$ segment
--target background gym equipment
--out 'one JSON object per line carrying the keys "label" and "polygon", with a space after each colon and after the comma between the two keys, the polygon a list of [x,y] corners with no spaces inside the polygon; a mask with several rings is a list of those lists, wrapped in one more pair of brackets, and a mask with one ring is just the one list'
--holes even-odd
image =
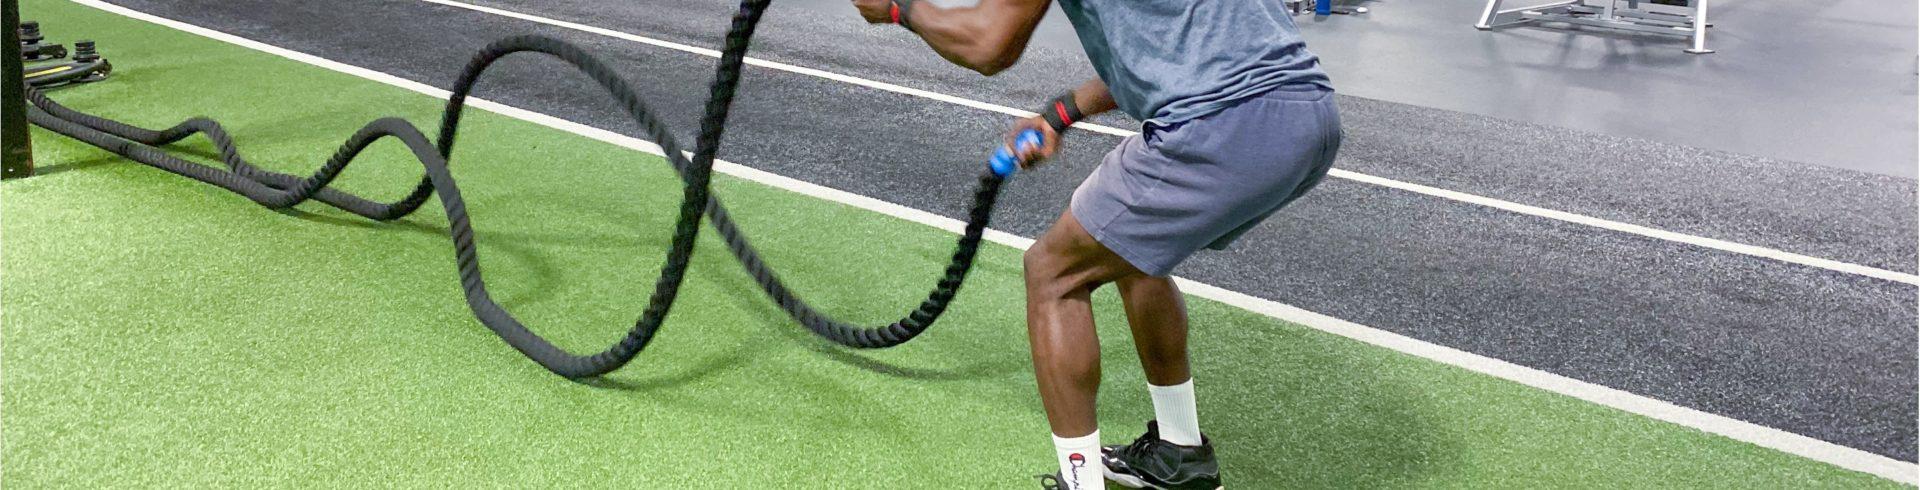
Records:
{"label": "background gym equipment", "polygon": [[[97,52],[93,41],[76,41],[72,60],[64,63],[34,65],[26,68],[24,76],[26,85],[36,88],[46,88],[73,83],[89,83],[103,80],[109,76],[113,66]],[[61,55],[65,55],[63,47]]]}
{"label": "background gym equipment", "polygon": [[1307,11],[1305,5],[1308,1],[1313,3],[1313,11],[1316,16],[1339,15],[1353,15],[1369,13],[1368,7],[1357,6],[1333,5],[1333,0],[1286,0],[1285,4],[1292,15],[1299,15]]}
{"label": "background gym equipment", "polygon": [[[708,188],[713,165],[753,31],[770,0],[743,0],[728,32],[692,157],[688,157],[666,126],[658,120],[614,69],[573,45],[547,37],[527,35],[507,38],[488,45],[466,66],[450,92],[437,140],[430,141],[417,127],[397,117],[374,120],[350,137],[319,170],[307,177],[271,172],[244,161],[222,126],[207,118],[194,118],[160,131],[143,128],[87,114],[59,105],[34,88],[25,89],[32,123],[151,166],[224,188],[271,208],[285,209],[312,199],[373,220],[391,220],[410,215],[437,193],[446,211],[467,304],[476,317],[507,343],[555,374],[570,378],[594,377],[618,369],[636,357],[655,336],[674,301],[688,265],[703,215],[711,218],[714,228],[762,290],[791,317],[821,337],[855,348],[889,348],[913,339],[935,322],[957,293],[973,263],[1002,183],[1014,170],[1010,149],[1002,147],[979,178],[968,222],[942,278],[924,300],[904,318],[881,327],[861,327],[827,317],[793,294],[763,261]],[[605,89],[661,148],[684,182],[684,194],[673,239],[647,308],[626,336],[598,353],[583,355],[569,353],[529,329],[491,298],[482,275],[467,209],[448,167],[464,103],[482,73],[499,59],[518,52],[542,53],[569,63]],[[426,168],[426,174],[408,196],[391,203],[376,202],[327,187],[359,153],[374,142],[389,137],[400,140]],[[227,170],[179,159],[159,147],[195,134],[205,134],[217,147]],[[1038,145],[1038,132],[1028,132],[1018,139],[1021,146]]]}
{"label": "background gym equipment", "polygon": [[9,179],[30,176],[32,171],[30,135],[23,94],[27,87],[48,88],[75,83],[89,83],[106,79],[112,73],[112,65],[98,53],[93,42],[84,40],[75,42],[72,60],[56,63],[44,63],[28,66],[26,62],[59,60],[68,56],[67,47],[56,43],[46,43],[37,21],[19,22],[18,0],[5,0],[0,7],[4,7],[4,31],[7,38],[4,42],[4,67],[0,71],[4,79],[4,102],[0,102],[0,133],[0,153],[4,153],[4,161],[0,161],[0,177]]}
{"label": "background gym equipment", "polygon": [[28,61],[41,61],[67,57],[67,51],[65,47],[56,43],[44,43],[44,36],[40,33],[38,23],[33,21],[25,21],[18,26],[20,47],[23,58]]}
{"label": "background gym equipment", "polygon": [[1685,51],[1692,54],[1704,54],[1714,52],[1706,47],[1708,30],[1712,26],[1707,17],[1707,0],[1597,0],[1599,5],[1589,4],[1587,0],[1564,0],[1524,7],[1501,9],[1506,0],[1489,0],[1475,27],[1484,30],[1531,22],[1550,22],[1661,34],[1690,36],[1691,44]]}

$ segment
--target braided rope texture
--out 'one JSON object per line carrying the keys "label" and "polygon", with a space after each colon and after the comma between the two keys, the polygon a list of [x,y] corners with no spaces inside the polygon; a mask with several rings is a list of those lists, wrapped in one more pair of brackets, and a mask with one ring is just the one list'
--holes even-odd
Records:
{"label": "braided rope texture", "polygon": [[[676,298],[705,215],[735,257],[766,294],[792,318],[821,337],[852,348],[885,348],[905,343],[929,329],[954,298],[971,268],[1004,178],[982,171],[968,221],[940,281],[922,302],[904,318],[881,327],[864,327],[834,319],[814,309],[786,286],[760,256],[709,189],[712,168],[754,29],[770,0],[743,0],[728,32],[691,160],[669,131],[611,67],[569,43],[536,35],[513,36],[487,45],[468,63],[455,85],[444,111],[438,139],[432,142],[415,126],[400,118],[382,118],[369,123],[348,138],[320,169],[304,177],[261,169],[244,160],[223,127],[211,119],[195,118],[162,130],[142,128],[63,107],[33,88],[26,89],[30,122],[144,164],[232,191],[268,208],[285,209],[313,200],[377,221],[405,218],[437,194],[447,215],[459,273],[468,306],[479,321],[514,348],[553,373],[569,378],[595,377],[619,369],[638,355],[658,332]],[[464,103],[482,73],[498,59],[520,52],[542,53],[565,61],[599,84],[663,150],[683,181],[683,199],[666,259],[644,312],[623,338],[598,353],[582,355],[565,351],[526,327],[488,295],[469,218],[461,193],[448,168]],[[375,141],[391,137],[404,143],[425,168],[425,175],[410,194],[392,203],[377,202],[328,187],[356,156]],[[158,148],[201,133],[215,144],[226,169],[189,162]]]}

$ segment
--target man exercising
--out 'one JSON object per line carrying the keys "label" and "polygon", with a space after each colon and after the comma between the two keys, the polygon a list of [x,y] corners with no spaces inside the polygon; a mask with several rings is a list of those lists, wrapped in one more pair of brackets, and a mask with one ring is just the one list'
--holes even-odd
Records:
{"label": "man exercising", "polygon": [[[1039,148],[1018,148],[1025,167],[1055,154],[1064,129],[1085,117],[1117,108],[1143,123],[1143,133],[1124,139],[1074,193],[1068,208],[1024,255],[1028,327],[1037,383],[1056,446],[1059,473],[1043,477],[1043,485],[1068,489],[1101,488],[1103,476],[1128,487],[1215,489],[1222,483],[1212,445],[1199,431],[1187,349],[1187,319],[1182,296],[1167,274],[1200,248],[1219,249],[1316,184],[1329,169],[1342,139],[1330,83],[1279,0],[1059,0],[1099,76],[1044,106],[1038,117],[1017,122],[1008,134],[1009,146],[1023,129],[1036,129],[1046,136]],[[851,0],[868,22],[901,24],[916,33],[945,59],[988,76],[1015,64],[1052,0],[979,0],[975,6],[947,8],[916,0]],[[1157,415],[1145,434],[1129,445],[1100,448],[1094,404],[1100,376],[1099,347],[1088,301],[1091,291],[1108,282],[1118,286]]]}

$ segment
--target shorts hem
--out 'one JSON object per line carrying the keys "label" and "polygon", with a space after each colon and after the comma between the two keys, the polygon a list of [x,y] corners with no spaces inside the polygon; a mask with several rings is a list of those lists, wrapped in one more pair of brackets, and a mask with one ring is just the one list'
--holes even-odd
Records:
{"label": "shorts hem", "polygon": [[1116,214],[1111,218],[1097,224],[1091,224],[1083,218],[1082,212],[1078,207],[1069,205],[1069,211],[1094,240],[1099,243],[1145,274],[1155,277],[1164,277],[1171,273],[1172,265],[1163,265],[1140,254],[1105,232],[1105,228],[1113,219],[1117,219],[1121,214]]}

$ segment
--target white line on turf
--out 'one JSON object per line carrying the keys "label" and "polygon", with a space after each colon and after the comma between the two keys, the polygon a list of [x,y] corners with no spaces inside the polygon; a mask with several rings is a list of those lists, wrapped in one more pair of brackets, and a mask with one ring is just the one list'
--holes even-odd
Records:
{"label": "white line on turf", "polygon": [[[1193,295],[1392,350],[1629,412],[1903,483],[1920,485],[1920,466],[1865,451],[1693,409],[1650,398],[1423,341],[1179,277],[1181,288]],[[439,98],[448,97],[448,91],[379,71],[347,64],[95,0],[73,0],[79,4]],[[964,223],[944,216],[723,161],[716,161],[715,171],[815,198],[844,204],[956,233],[962,230]],[[653,143],[533,111],[472,97],[469,106],[635,150],[660,155],[663,149]],[[1024,250],[1034,242],[1029,238],[990,229],[987,240]]]}
{"label": "white line on turf", "polygon": [[[1914,285],[1920,285],[1920,276],[1763,247],[1631,224],[1402,181],[1336,168],[1329,175],[1339,178],[1517,213],[1734,253]],[[1033,112],[961,97],[758,58],[747,57],[745,64],[805,75],[1019,117],[1032,117]],[[719,51],[595,26],[451,0],[418,0],[424,2],[537,23],[715,58],[720,55]],[[1130,130],[1083,122],[1073,126],[1077,129],[1124,137],[1138,133]]]}

